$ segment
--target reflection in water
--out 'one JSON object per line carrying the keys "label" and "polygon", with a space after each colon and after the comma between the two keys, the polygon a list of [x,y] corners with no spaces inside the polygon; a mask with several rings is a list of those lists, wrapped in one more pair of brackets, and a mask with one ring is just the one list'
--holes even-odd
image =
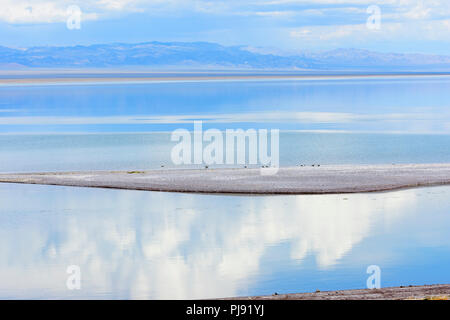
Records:
{"label": "reflection in water", "polygon": [[[417,252],[439,248],[449,256],[450,244],[447,230],[450,225],[450,220],[443,212],[449,208],[448,200],[450,189],[446,187],[400,191],[389,193],[345,195],[245,197],[231,196],[199,195],[22,185],[0,185],[0,297],[41,298],[61,297],[106,298],[203,298],[270,293],[281,287],[291,291],[304,291],[313,286],[329,289],[356,287],[363,287],[365,282],[364,266],[374,263],[382,265],[390,272],[403,272],[402,252]],[[66,267],[73,264],[80,265],[82,274],[82,288],[79,292],[66,290]],[[439,261],[448,267],[450,263],[441,257],[431,255],[430,261]],[[413,275],[417,281],[431,281],[425,274],[419,273]],[[438,273],[440,283],[445,281],[445,273]],[[354,271],[362,274],[350,275]]]}
{"label": "reflection in water", "polygon": [[394,77],[348,79],[297,80],[252,81],[141,83],[100,84],[96,85],[82,84],[56,86],[52,85],[0,87],[0,132],[6,133],[41,132],[130,132],[171,131],[180,127],[192,128],[191,119],[203,119],[206,126],[209,121],[220,129],[235,128],[233,124],[238,120],[237,129],[246,124],[253,128],[271,126],[288,130],[329,130],[414,133],[449,133],[450,76],[434,77]]}

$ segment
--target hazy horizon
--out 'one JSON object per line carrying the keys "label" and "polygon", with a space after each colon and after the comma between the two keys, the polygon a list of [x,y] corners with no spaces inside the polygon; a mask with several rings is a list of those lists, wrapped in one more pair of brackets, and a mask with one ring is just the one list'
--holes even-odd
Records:
{"label": "hazy horizon", "polygon": [[342,71],[381,71],[385,72],[394,71],[428,71],[433,72],[450,70],[450,56],[417,54],[388,53],[350,48],[346,49],[342,48],[328,51],[307,51],[294,54],[279,54],[272,50],[247,46],[225,46],[211,42],[172,42],[150,41],[152,42],[99,44],[86,46],[77,45],[67,46],[43,46],[15,49],[0,45],[0,69],[43,68],[125,68],[146,67],[160,69],[238,70],[243,69],[255,70],[318,71],[331,70]]}
{"label": "hazy horizon", "polygon": [[173,0],[168,1],[144,0],[58,0],[50,2],[43,0],[1,0],[2,8],[0,15],[0,46],[18,48],[40,46],[71,46],[104,43],[139,43],[148,41],[179,42],[211,42],[229,46],[244,45],[271,51],[277,55],[289,53],[326,51],[341,48],[355,48],[380,52],[415,53],[450,55],[450,2],[441,0],[433,1],[411,0],[364,0],[360,1],[348,0],[279,0],[245,1]]}

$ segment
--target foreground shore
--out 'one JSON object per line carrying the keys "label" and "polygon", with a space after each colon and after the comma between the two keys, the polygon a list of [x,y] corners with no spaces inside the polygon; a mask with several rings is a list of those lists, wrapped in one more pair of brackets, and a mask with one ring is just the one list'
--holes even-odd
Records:
{"label": "foreground shore", "polygon": [[450,284],[440,284],[438,285],[410,286],[395,287],[376,289],[344,290],[334,291],[329,291],[310,293],[282,294],[276,294],[268,296],[259,296],[247,297],[229,298],[235,300],[406,300],[410,299],[425,300],[450,300]]}
{"label": "foreground shore", "polygon": [[432,186],[450,184],[450,164],[411,164],[407,165],[340,165],[313,167],[298,167],[280,168],[275,175],[261,175],[261,169],[183,169],[136,171],[105,171],[83,172],[38,173],[0,174],[0,183],[17,183],[66,186],[107,188],[137,190],[176,192],[211,193],[254,194],[318,194],[351,193],[386,191],[406,188]]}

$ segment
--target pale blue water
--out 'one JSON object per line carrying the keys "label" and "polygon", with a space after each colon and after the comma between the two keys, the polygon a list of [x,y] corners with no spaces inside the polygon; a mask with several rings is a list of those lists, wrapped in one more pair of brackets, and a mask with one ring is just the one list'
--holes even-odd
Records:
{"label": "pale blue water", "polygon": [[170,152],[175,143],[170,141],[170,131],[179,128],[193,129],[193,120],[202,120],[204,129],[266,128],[280,129],[280,165],[291,165],[315,163],[328,164],[357,163],[425,163],[450,162],[450,76],[369,79],[311,80],[177,82],[169,83],[21,86],[0,86],[0,134],[0,167],[0,171],[20,171],[148,169],[171,165]]}
{"label": "pale blue water", "polygon": [[[341,289],[366,288],[367,266],[376,265],[381,268],[381,286],[417,285],[450,282],[450,214],[450,187],[439,187],[382,193],[343,195],[244,197],[238,196],[202,195],[24,185],[0,185],[0,298],[148,298],[153,299],[208,298]],[[79,265],[81,273],[81,289],[72,291],[66,288],[67,275],[66,270],[69,265]]]}
{"label": "pale blue water", "polygon": [[[450,76],[414,77],[369,79],[245,81],[211,81],[129,84],[66,85],[6,86],[0,87],[0,132],[131,132],[170,131],[181,126],[192,130],[192,119],[206,118],[205,128],[253,127],[276,128],[283,130],[331,130],[412,133],[450,133]],[[227,115],[228,123],[221,123],[223,115]],[[187,123],[178,123],[180,119],[187,120]],[[152,123],[148,122],[148,117],[154,117]]]}
{"label": "pale blue water", "polygon": [[[243,197],[180,194],[5,184],[0,184],[0,298],[204,298],[366,287],[368,265],[379,265],[382,271],[382,286],[440,283],[450,283],[449,187],[406,190],[387,193],[344,195]],[[170,131],[179,128],[193,129],[192,120],[203,120],[204,128],[280,129],[280,162],[282,166],[303,164],[450,163],[450,77],[377,79],[301,81],[245,81],[93,85],[11,86],[0,89],[0,172],[94,170],[126,170],[171,167],[170,152],[175,143],[170,141]],[[65,287],[68,265],[80,265],[82,274],[82,290],[72,292]]]}
{"label": "pale blue water", "polygon": [[[113,134],[76,134],[66,135],[62,134],[40,135],[0,135],[0,172],[70,171],[83,170],[135,170],[160,168],[162,164],[167,168],[176,168],[180,167],[173,164],[170,156],[172,148],[177,144],[170,140],[171,133],[149,133],[131,134],[115,133]],[[280,132],[280,166],[294,166],[300,164],[353,164],[418,163],[450,163],[450,135],[417,135],[316,133]]]}

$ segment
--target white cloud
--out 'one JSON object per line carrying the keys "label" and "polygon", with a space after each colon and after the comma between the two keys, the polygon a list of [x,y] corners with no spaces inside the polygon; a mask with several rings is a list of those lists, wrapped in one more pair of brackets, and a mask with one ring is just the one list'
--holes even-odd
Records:
{"label": "white cloud", "polygon": [[[12,24],[41,23],[65,23],[68,18],[67,8],[74,3],[82,9],[82,21],[89,20],[126,19],[126,15],[138,12],[147,14],[149,18],[180,17],[183,25],[190,19],[194,21],[201,15],[202,22],[212,22],[193,25],[193,31],[161,31],[161,39],[175,39],[181,41],[200,40],[232,45],[248,44],[255,46],[274,46],[298,50],[310,48],[314,50],[341,47],[361,47],[374,49],[382,44],[383,48],[392,47],[391,51],[398,51],[398,42],[410,41],[411,45],[405,45],[409,51],[431,51],[417,41],[435,41],[450,42],[449,31],[450,1],[438,0],[423,1],[419,0],[329,0],[245,0],[114,0],[0,0],[2,8],[0,12],[0,21]],[[375,3],[381,8],[381,30],[368,30],[365,25],[369,15],[366,11],[367,7]],[[415,43],[417,49],[409,49]],[[443,49],[439,49],[442,53],[447,54]],[[175,22],[174,29],[178,28]],[[303,41],[291,41],[295,39]]]}
{"label": "white cloud", "polygon": [[123,10],[127,8],[127,7],[134,6],[137,1],[135,0],[99,0],[98,2],[99,6],[101,6],[107,9],[114,10]]}
{"label": "white cloud", "polygon": [[[359,14],[364,15],[365,11],[362,7],[374,4],[374,0],[319,0],[315,1],[309,0],[275,0],[259,1],[249,0],[245,1],[231,0],[226,1],[222,0],[215,1],[207,0],[82,0],[0,0],[1,9],[0,14],[0,20],[10,23],[44,23],[63,22],[67,17],[66,10],[69,5],[77,5],[81,7],[87,18],[93,19],[99,17],[106,16],[110,13],[145,12],[152,14],[164,12],[169,13],[174,11],[193,12],[201,12],[211,14],[240,14],[275,17],[297,14],[323,16],[331,13],[344,15]],[[445,18],[450,12],[450,2],[442,0],[432,0],[428,1],[416,0],[379,0],[375,3],[382,8],[383,15],[398,19],[424,19]]]}
{"label": "white cloud", "polygon": [[406,40],[408,39],[415,40],[419,39],[424,40],[439,40],[444,36],[450,42],[450,29],[449,31],[450,20],[431,20],[427,21],[422,21],[419,23],[414,21],[394,22],[382,22],[379,30],[372,30],[367,28],[365,24],[324,25],[322,26],[310,26],[298,28],[292,28],[289,32],[290,36],[299,40],[315,42],[318,40],[339,40],[346,39],[350,41],[380,40],[399,39]]}
{"label": "white cloud", "polygon": [[[34,0],[0,0],[0,4],[1,8],[0,13],[0,20],[11,24],[24,23],[50,23],[65,22],[69,16],[67,9],[75,3],[72,1],[64,0],[60,1]],[[97,19],[98,15],[94,12],[83,12],[82,18],[86,20],[92,20]]]}
{"label": "white cloud", "polygon": [[[54,23],[65,22],[69,16],[67,9],[71,6],[75,5],[81,8],[83,20],[95,20],[110,13],[119,12],[130,12],[143,11],[145,7],[139,6],[145,2],[142,0],[87,0],[83,1],[77,0],[59,0],[55,1],[45,0],[0,0],[0,21],[4,21],[12,24],[35,23]],[[151,4],[161,4],[162,0],[151,0]],[[173,1],[166,1],[168,3]]]}

